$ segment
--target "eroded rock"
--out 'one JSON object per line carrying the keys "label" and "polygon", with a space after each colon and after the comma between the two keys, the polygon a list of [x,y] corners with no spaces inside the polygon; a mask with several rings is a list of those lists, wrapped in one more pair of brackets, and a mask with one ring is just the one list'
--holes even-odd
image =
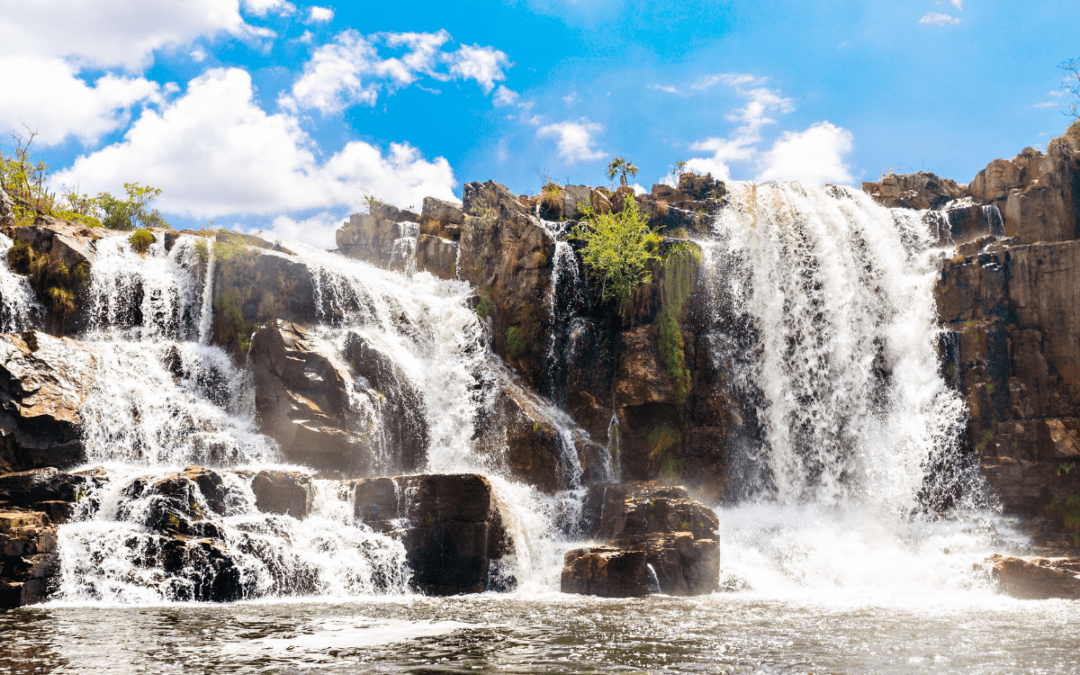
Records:
{"label": "eroded rock", "polygon": [[0,510],[0,609],[11,609],[44,601],[50,589],[51,582],[59,570],[56,530],[46,513]]}
{"label": "eroded rock", "polygon": [[275,470],[262,470],[253,478],[251,486],[256,498],[256,506],[261,512],[289,515],[297,519],[304,519],[310,514],[315,496],[315,488],[310,476],[298,472]]}
{"label": "eroded rock", "polygon": [[568,551],[565,555],[561,579],[561,592],[612,598],[642,597],[651,594],[653,581],[645,551],[624,549],[610,546],[599,546]]}

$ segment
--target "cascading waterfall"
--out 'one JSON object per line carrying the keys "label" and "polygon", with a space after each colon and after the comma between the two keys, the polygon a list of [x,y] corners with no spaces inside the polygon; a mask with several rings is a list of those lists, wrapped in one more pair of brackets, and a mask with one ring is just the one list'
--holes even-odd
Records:
{"label": "cascading waterfall", "polygon": [[[748,502],[721,515],[726,570],[756,590],[850,586],[942,587],[969,576],[971,558],[954,555],[985,550],[992,532],[1008,530],[985,506],[981,485],[973,471],[960,470],[948,476],[933,476],[930,468],[943,457],[955,456],[967,410],[940,373],[937,350],[939,337],[933,293],[937,239],[917,212],[885,209],[857,190],[774,183],[730,185],[729,202],[714,221],[715,239],[703,243],[713,324],[707,343],[722,372],[733,373],[729,386],[752,408],[739,470],[754,487]],[[969,515],[931,525],[918,516],[930,496],[944,492],[964,497],[958,503]],[[896,577],[882,581],[881,557],[895,561],[886,568]]]}
{"label": "cascading waterfall", "polygon": [[[249,374],[217,346],[207,344],[214,288],[214,250],[198,237],[180,236],[168,250],[160,236],[144,255],[136,254],[120,235],[99,240],[96,261],[86,286],[88,331],[80,339],[96,357],[96,381],[82,410],[88,466],[102,466],[83,518],[61,527],[61,600],[133,602],[198,599],[212,580],[190,579],[168,567],[175,561],[158,536],[145,528],[153,500],[131,499],[139,482],[160,479],[190,464],[215,468],[227,479],[228,506],[221,520],[221,536],[240,557],[236,583],[246,597],[308,595],[333,597],[406,591],[408,573],[401,544],[353,520],[350,490],[328,481],[317,481],[316,509],[304,521],[258,512],[250,487],[233,472],[287,467],[277,443],[257,432]],[[312,279],[320,325],[312,327],[313,340],[341,355],[357,336],[392,361],[399,386],[420,392],[414,411],[426,421],[426,471],[446,473],[481,472],[489,475],[510,522],[504,524],[515,544],[513,557],[502,561],[523,588],[547,588],[562,564],[555,523],[566,510],[567,497],[547,497],[506,478],[505,457],[478,450],[473,442],[479,413],[494,397],[498,374],[490,365],[483,325],[465,301],[471,291],[468,284],[417,274],[409,278],[333,254],[297,246]],[[383,394],[360,377],[347,404],[375,438],[376,468],[392,465],[387,429],[397,413],[387,409]]]}
{"label": "cascading waterfall", "polygon": [[33,291],[25,277],[13,273],[8,266],[8,255],[14,243],[7,235],[0,234],[0,332],[7,333],[23,331],[33,327],[38,322],[44,311],[37,301]]}

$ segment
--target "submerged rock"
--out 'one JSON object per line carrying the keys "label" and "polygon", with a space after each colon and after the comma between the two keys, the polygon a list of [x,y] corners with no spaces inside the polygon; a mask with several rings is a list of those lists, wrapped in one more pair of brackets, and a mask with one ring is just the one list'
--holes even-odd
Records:
{"label": "submerged rock", "polygon": [[608,545],[568,551],[565,555],[561,581],[561,592],[612,598],[642,597],[652,593],[652,575],[648,566],[647,554],[641,550],[628,550]]}
{"label": "submerged rock", "polygon": [[29,331],[18,335],[0,335],[0,471],[19,471],[41,467],[70,467],[85,460],[79,413],[94,380],[95,357],[78,343],[67,338],[58,338],[36,331]]}
{"label": "submerged rock", "polygon": [[589,509],[593,534],[611,544],[601,551],[583,549],[567,553],[566,563],[571,569],[563,573],[563,592],[581,593],[583,588],[590,588],[605,583],[615,584],[603,593],[613,598],[620,588],[638,588],[637,583],[622,576],[636,574],[629,563],[622,563],[603,573],[602,561],[610,560],[613,551],[641,551],[656,578],[660,593],[681,596],[707,594],[718,590],[719,567],[718,519],[713,511],[690,497],[685,488],[664,486],[648,481],[597,486],[591,491]]}
{"label": "submerged rock", "polygon": [[355,484],[355,516],[377,532],[389,534],[404,543],[407,562],[412,573],[410,584],[414,589],[427,595],[444,596],[504,589],[512,582],[501,575],[497,563],[513,550],[493,488],[486,477],[476,474],[424,475],[359,480]]}

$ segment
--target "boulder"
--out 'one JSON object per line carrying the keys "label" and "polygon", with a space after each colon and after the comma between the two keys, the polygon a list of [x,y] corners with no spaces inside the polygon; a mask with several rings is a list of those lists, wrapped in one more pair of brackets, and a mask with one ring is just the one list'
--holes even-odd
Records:
{"label": "boulder", "polygon": [[[718,519],[713,511],[690,497],[685,488],[664,486],[654,482],[631,482],[597,486],[591,489],[586,505],[586,535],[596,534],[616,550],[644,552],[647,564],[655,575],[660,593],[683,596],[713,593],[719,587],[719,571]],[[583,565],[585,570],[599,569],[600,559],[585,563],[576,563],[580,556],[568,556],[566,562]],[[564,584],[570,579],[570,588],[579,588],[578,573],[564,569]],[[605,556],[612,551],[605,548]]]}
{"label": "boulder", "polygon": [[[220,527],[214,516],[225,515],[226,493],[221,476],[213,471],[194,466],[185,468],[183,472],[160,477],[151,476],[137,478],[123,490],[122,499],[117,512],[119,520],[135,521],[158,533],[185,539],[223,539]],[[209,488],[204,493],[203,487]]]}
{"label": "boulder", "polygon": [[495,493],[486,477],[475,474],[424,475],[358,480],[355,484],[355,516],[374,530],[398,538],[405,546],[408,565],[412,573],[411,587],[427,595],[443,596],[503,589],[512,582],[500,573],[498,562],[513,551]]}
{"label": "boulder", "polygon": [[1080,599],[1080,559],[1075,558],[1071,559],[1026,558],[995,555],[978,567],[988,570],[991,577],[1002,593],[1021,599]]}
{"label": "boulder", "polygon": [[561,592],[612,598],[643,597],[653,592],[652,573],[649,569],[645,550],[629,550],[608,546],[599,546],[568,551],[565,555],[561,579]]}
{"label": "boulder", "polygon": [[984,169],[978,173],[969,185],[968,191],[972,198],[983,205],[1005,200],[1008,196],[1010,191],[1023,185],[1022,169],[1011,161],[1004,159],[995,159]]}
{"label": "boulder", "polygon": [[59,570],[56,530],[46,513],[0,510],[0,610],[11,609],[44,601]]}
{"label": "boulder", "polygon": [[92,354],[76,342],[67,338],[56,338],[35,330],[23,333],[0,336],[0,471],[21,471],[42,467],[69,467],[85,461],[79,412],[93,383],[95,360]]}
{"label": "boulder", "polygon": [[420,219],[420,234],[444,239],[455,242],[459,240],[466,213],[459,205],[431,197],[426,197],[423,202],[423,207]]}
{"label": "boulder", "polygon": [[74,502],[89,489],[91,482],[88,477],[74,474],[64,473],[50,467],[0,475],[0,502],[6,502],[11,505],[24,506],[40,502],[58,501],[63,502]]}
{"label": "boulder", "polygon": [[477,444],[499,461],[504,461],[515,478],[548,494],[553,494],[563,488],[562,455],[558,431],[541,408],[538,401],[517,383],[507,378],[495,395],[492,404],[485,407],[479,423],[481,441]]}
{"label": "boulder", "polygon": [[457,267],[458,245],[451,240],[432,235],[420,234],[417,241],[417,257],[416,264],[418,270],[427,271],[440,278],[449,280],[457,278]]}
{"label": "boulder", "polygon": [[419,223],[421,217],[411,210],[404,209],[400,209],[390,204],[376,200],[372,200],[369,204],[369,211],[371,215],[380,220],[387,220],[398,223],[406,222]]}
{"label": "boulder", "polygon": [[256,499],[256,506],[261,512],[289,515],[297,519],[305,519],[311,512],[315,494],[315,487],[310,476],[294,471],[262,470],[252,480],[251,487]]}
{"label": "boulder", "polygon": [[400,235],[399,225],[393,221],[370,214],[353,214],[343,227],[337,230],[335,237],[338,250],[345,256],[369,262],[384,267],[390,263],[393,251],[393,243]]}
{"label": "boulder", "polygon": [[884,176],[876,183],[866,182],[862,183],[862,189],[883,205],[892,208],[931,209],[940,209],[950,202],[963,197],[967,194],[966,186],[959,185],[951,179],[942,179],[929,171],[903,175],[891,174]]}
{"label": "boulder", "polygon": [[278,320],[265,325],[253,335],[249,356],[253,378],[257,419],[263,432],[277,441],[288,458],[320,469],[344,471],[360,470],[367,460],[357,451],[358,441],[348,429],[346,405],[353,379],[346,366],[324,348],[300,325]]}

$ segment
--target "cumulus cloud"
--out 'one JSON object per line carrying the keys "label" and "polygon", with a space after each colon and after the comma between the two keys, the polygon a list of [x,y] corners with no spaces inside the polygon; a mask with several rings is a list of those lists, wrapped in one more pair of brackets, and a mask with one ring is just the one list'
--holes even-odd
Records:
{"label": "cumulus cloud", "polygon": [[939,26],[955,25],[961,23],[961,18],[955,18],[948,14],[937,12],[927,12],[919,21],[920,24],[934,25]]}
{"label": "cumulus cloud", "polygon": [[692,89],[705,90],[719,83],[730,85],[740,97],[747,100],[746,105],[725,117],[730,121],[743,123],[726,138],[710,137],[691,146],[691,151],[712,153],[712,157],[700,157],[688,159],[686,169],[701,174],[709,173],[721,180],[730,179],[730,162],[752,159],[757,154],[756,145],[762,140],[761,131],[763,126],[777,123],[770,115],[790,112],[793,108],[791,99],[783,96],[778,91],[765,88],[766,79],[743,74],[721,74],[707,77],[692,85]]}
{"label": "cumulus cloud", "polygon": [[125,126],[129,122],[131,106],[144,102],[162,103],[164,88],[157,83],[144,79],[105,74],[91,85],[79,78],[74,67],[59,58],[26,57],[0,57],[0,72],[5,73],[4,82],[6,90],[19,94],[0,97],[0,125],[8,129],[22,130],[24,125],[38,134],[34,142],[46,146],[61,143],[71,134],[85,144],[94,143],[102,136]]}
{"label": "cumulus cloud", "polygon": [[351,142],[324,162],[317,161],[312,140],[300,127],[297,118],[286,113],[267,114],[256,104],[250,75],[241,69],[215,69],[190,82],[186,93],[159,112],[148,110],[129,129],[121,142],[77,159],[71,168],[56,175],[58,184],[78,185],[87,192],[118,191],[124,182],[136,179],[164,190],[159,202],[163,211],[205,218],[234,214],[270,214],[346,206],[359,209],[365,190],[398,205],[419,204],[426,195],[453,200],[454,174],[444,158],[428,161],[414,148],[405,144],[391,144],[387,152],[360,141]]}
{"label": "cumulus cloud", "polygon": [[465,79],[474,79],[487,95],[494,88],[495,82],[505,80],[504,69],[510,66],[509,57],[504,53],[491,47],[482,47],[475,44],[471,46],[463,45],[455,52],[446,56],[451,73]]}
{"label": "cumulus cloud", "polygon": [[557,141],[558,153],[559,157],[570,163],[599,159],[605,154],[596,148],[596,142],[593,134],[603,130],[603,126],[590,122],[586,117],[576,121],[566,121],[559,123],[542,126],[537,131],[537,138],[550,137],[555,137]]}
{"label": "cumulus cloud", "polygon": [[504,86],[499,86],[495,93],[494,102],[497,106],[503,106],[514,105],[518,103],[520,96],[517,92],[511,90]]}
{"label": "cumulus cloud", "polygon": [[267,239],[288,242],[298,242],[322,249],[332,249],[336,247],[336,231],[342,226],[343,220],[329,211],[323,211],[313,216],[299,220],[285,214],[279,215],[274,218],[269,229],[262,230],[260,236]]}
{"label": "cumulus cloud", "polygon": [[[490,47],[464,46],[450,53],[441,49],[452,39],[445,29],[434,33],[387,33],[365,36],[354,30],[347,30],[337,35],[333,42],[317,48],[289,92],[279,96],[279,104],[287,110],[314,109],[326,114],[336,113],[354,105],[374,105],[382,91],[392,91],[415,82],[421,74],[440,81],[455,79],[474,79],[488,94],[495,86],[495,82],[505,80],[503,69],[510,66],[507,55]],[[379,46],[407,50],[402,56],[384,57],[379,51]],[[501,87],[496,103],[505,103],[509,90]],[[444,65],[448,68],[444,71],[439,68]]]}
{"label": "cumulus cloud", "polygon": [[335,13],[333,9],[315,6],[311,6],[309,10],[307,21],[308,23],[327,22],[331,21],[334,17]]}
{"label": "cumulus cloud", "polygon": [[827,183],[851,184],[854,180],[850,168],[843,160],[853,147],[853,137],[850,131],[823,120],[802,132],[786,131],[762,157],[763,170],[757,176],[758,181],[781,180],[798,181],[820,185]]}
{"label": "cumulus cloud", "polygon": [[951,4],[955,7],[960,11],[963,11],[963,0],[951,0]]}
{"label": "cumulus cloud", "polygon": [[271,13],[286,16],[295,12],[296,8],[293,4],[285,0],[243,0],[243,5],[246,12],[258,17],[263,17]]}
{"label": "cumulus cloud", "polygon": [[77,66],[103,68],[121,67],[131,72],[139,72],[151,63],[153,51],[168,46],[185,45],[200,37],[213,37],[224,34],[236,37],[267,37],[273,35],[271,31],[248,24],[241,15],[238,0],[121,0],[81,3],[75,10],[68,0],[36,0],[32,2],[9,2],[0,13],[0,55],[67,59]]}

